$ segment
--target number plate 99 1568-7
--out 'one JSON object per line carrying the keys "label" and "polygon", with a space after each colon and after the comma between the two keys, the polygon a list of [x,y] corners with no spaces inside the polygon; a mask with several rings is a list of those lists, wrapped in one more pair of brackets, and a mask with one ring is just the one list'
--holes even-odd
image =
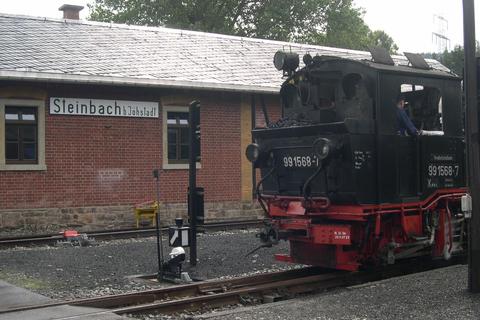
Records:
{"label": "number plate 99 1568-7", "polygon": [[281,157],[282,163],[282,165],[287,168],[303,168],[318,167],[320,162],[317,156],[313,155],[314,156],[306,155],[298,155],[294,156],[290,155],[284,155]]}

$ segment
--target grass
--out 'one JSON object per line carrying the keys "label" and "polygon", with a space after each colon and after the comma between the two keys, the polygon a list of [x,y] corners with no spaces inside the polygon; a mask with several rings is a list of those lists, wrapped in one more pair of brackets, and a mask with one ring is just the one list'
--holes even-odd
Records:
{"label": "grass", "polygon": [[0,279],[1,279],[9,283],[26,289],[35,291],[36,290],[45,289],[49,287],[49,284],[43,281],[37,279],[31,276],[28,276],[24,274],[18,273],[11,273],[0,270]]}

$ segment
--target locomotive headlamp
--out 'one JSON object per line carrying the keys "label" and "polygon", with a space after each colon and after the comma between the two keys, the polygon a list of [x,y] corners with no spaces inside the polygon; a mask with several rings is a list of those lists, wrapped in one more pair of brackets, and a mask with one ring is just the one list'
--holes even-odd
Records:
{"label": "locomotive headlamp", "polygon": [[332,142],[329,139],[325,138],[320,138],[314,141],[313,148],[314,152],[318,157],[321,160],[327,158],[330,153],[331,149]]}
{"label": "locomotive headlamp", "polygon": [[258,144],[255,143],[249,144],[246,149],[246,156],[249,161],[253,163],[257,161],[259,159],[260,155],[260,148]]}
{"label": "locomotive headlamp", "polygon": [[281,51],[277,51],[274,56],[274,65],[276,69],[280,71],[282,70],[286,72],[290,72],[296,70],[299,65],[299,58],[298,54],[294,53],[288,53]]}

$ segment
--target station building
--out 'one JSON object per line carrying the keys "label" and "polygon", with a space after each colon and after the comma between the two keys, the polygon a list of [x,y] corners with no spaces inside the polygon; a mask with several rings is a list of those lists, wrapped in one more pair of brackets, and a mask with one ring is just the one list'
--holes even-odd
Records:
{"label": "station building", "polygon": [[[198,167],[197,184],[205,189],[205,221],[256,218],[262,214],[252,197],[255,176],[243,152],[251,140],[250,129],[264,124],[262,101],[272,122],[282,115],[278,93],[283,75],[272,66],[274,52],[281,50],[358,59],[370,59],[370,53],[365,52],[155,27],[142,27],[77,20],[78,8],[63,5],[64,19],[56,19],[0,14],[0,230],[21,229],[32,232],[58,231],[68,227],[85,230],[130,227],[134,225],[133,208],[136,204],[155,199],[155,181],[152,176],[152,169],[160,169],[161,218],[165,224],[177,216],[186,216],[188,177],[188,104],[193,100],[201,101],[201,137],[202,159]],[[407,64],[405,57],[395,56],[396,63]]]}

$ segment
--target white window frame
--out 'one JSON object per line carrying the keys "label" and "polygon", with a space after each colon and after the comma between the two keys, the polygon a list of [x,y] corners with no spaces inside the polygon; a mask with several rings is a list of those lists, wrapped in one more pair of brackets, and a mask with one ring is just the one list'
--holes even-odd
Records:
{"label": "white window frame", "polygon": [[[0,171],[43,171],[47,169],[45,161],[45,102],[41,100],[13,99],[0,99]],[[37,143],[38,149],[38,164],[6,164],[6,159],[5,150],[6,146],[5,139],[5,109],[6,105],[10,106],[25,107],[33,107],[37,108],[37,135],[38,139]]]}
{"label": "white window frame", "polygon": [[[162,155],[163,161],[163,169],[178,169],[189,170],[189,163],[181,164],[170,164],[168,161],[168,128],[167,119],[168,121],[167,114],[169,112],[184,112],[189,113],[189,108],[182,106],[162,106],[162,146],[163,151]],[[201,168],[201,164],[197,162],[196,164],[196,168],[199,169]]]}

